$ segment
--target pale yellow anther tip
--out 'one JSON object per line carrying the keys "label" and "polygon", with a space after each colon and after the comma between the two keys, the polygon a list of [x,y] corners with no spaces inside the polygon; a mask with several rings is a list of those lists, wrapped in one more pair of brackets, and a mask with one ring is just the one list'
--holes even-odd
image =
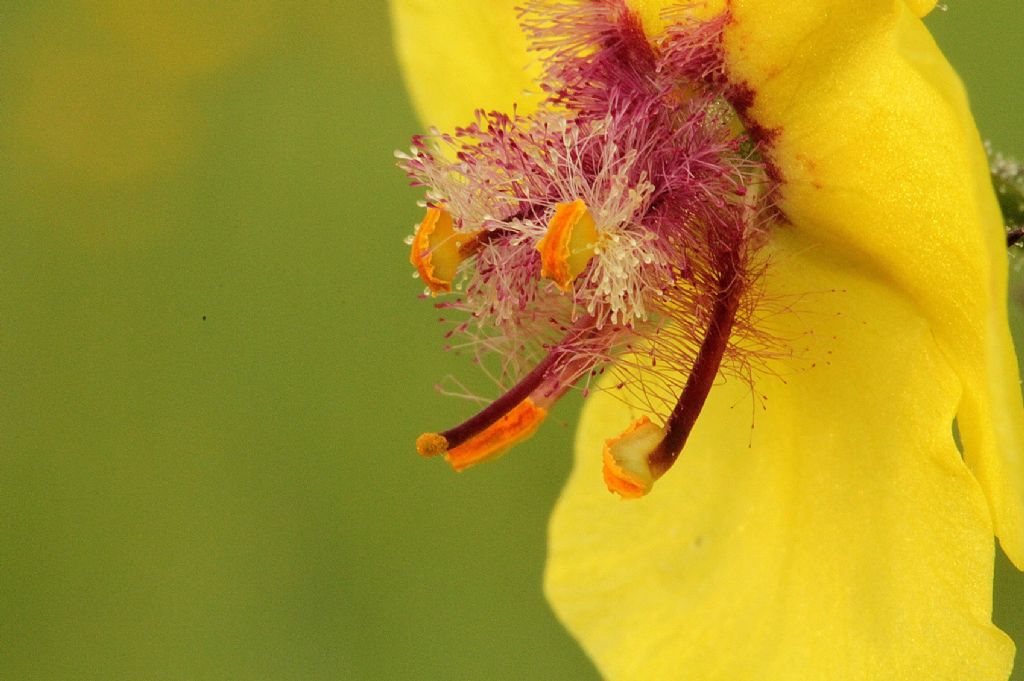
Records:
{"label": "pale yellow anther tip", "polygon": [[448,451],[448,440],[443,436],[436,433],[424,433],[419,436],[416,441],[416,448],[419,455],[426,457],[432,457],[444,454]]}
{"label": "pale yellow anther tip", "polygon": [[646,416],[635,421],[620,435],[605,442],[603,454],[603,475],[607,489],[625,499],[635,499],[646,495],[652,488],[656,478],[649,465],[649,458],[664,438],[664,430],[652,423]]}

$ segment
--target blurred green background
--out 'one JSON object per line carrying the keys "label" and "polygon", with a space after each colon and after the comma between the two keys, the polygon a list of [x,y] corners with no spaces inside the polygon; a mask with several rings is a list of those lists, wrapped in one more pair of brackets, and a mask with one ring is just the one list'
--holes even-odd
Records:
{"label": "blurred green background", "polygon": [[[594,669],[552,617],[540,591],[547,516],[570,465],[569,449],[578,397],[560,406],[555,424],[504,460],[461,475],[415,456],[411,443],[423,428],[446,425],[470,406],[435,394],[436,381],[467,366],[442,351],[433,309],[418,297],[402,240],[420,214],[390,154],[418,130],[392,56],[384,3],[255,0],[214,2],[83,1],[6,3],[0,16],[0,448],[0,678],[13,680],[594,679]],[[1019,0],[957,2],[928,21],[970,88],[981,129],[1001,150],[1024,155],[1020,77],[1024,15]],[[999,557],[995,620],[1024,645],[1024,579]],[[1024,302],[1024,284],[1018,275],[1014,296]]]}

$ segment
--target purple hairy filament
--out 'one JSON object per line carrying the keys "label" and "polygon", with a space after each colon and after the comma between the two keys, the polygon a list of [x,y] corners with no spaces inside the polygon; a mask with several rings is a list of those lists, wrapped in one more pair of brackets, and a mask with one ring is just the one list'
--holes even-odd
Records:
{"label": "purple hairy filament", "polygon": [[513,387],[475,415],[459,425],[437,434],[446,440],[448,450],[456,448],[494,424],[524,400],[530,399],[534,406],[545,410],[567,391],[580,375],[590,370],[597,361],[590,355],[580,355],[575,349],[581,342],[596,335],[593,329],[593,318],[585,317],[577,323],[563,340],[552,348],[540,362]]}

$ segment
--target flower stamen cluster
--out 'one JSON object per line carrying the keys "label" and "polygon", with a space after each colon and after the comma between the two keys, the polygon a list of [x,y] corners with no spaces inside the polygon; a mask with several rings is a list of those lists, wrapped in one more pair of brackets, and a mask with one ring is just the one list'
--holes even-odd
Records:
{"label": "flower stamen cluster", "polygon": [[[430,295],[457,293],[437,305],[462,319],[449,335],[464,335],[466,345],[500,352],[507,392],[466,422],[448,430],[421,436],[417,449],[424,455],[444,454],[457,470],[495,456],[535,431],[551,406],[575,383],[612,365],[659,364],[687,376],[660,427],[649,422],[610,441],[604,458],[610,490],[647,492],[678,456],[723,362],[735,350],[760,265],[756,256],[770,213],[769,171],[758,157],[757,141],[745,132],[725,80],[720,38],[726,18],[700,22],[677,10],[665,17],[670,27],[654,40],[623,0],[603,0],[589,3],[537,3],[520,11],[524,30],[543,59],[545,102],[531,114],[478,111],[473,122],[452,132],[415,137],[411,153],[399,153],[400,165],[416,185],[425,187],[427,214],[411,239],[411,258]],[[528,370],[509,357],[540,357]]]}

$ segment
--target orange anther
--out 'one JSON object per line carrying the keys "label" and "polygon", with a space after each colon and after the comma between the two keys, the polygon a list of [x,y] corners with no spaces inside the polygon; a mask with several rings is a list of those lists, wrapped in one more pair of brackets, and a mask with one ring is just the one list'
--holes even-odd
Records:
{"label": "orange anther", "polygon": [[496,422],[458,446],[448,451],[445,458],[457,472],[483,461],[498,457],[514,444],[527,438],[533,434],[547,415],[547,410],[534,404],[530,398],[526,398]]}
{"label": "orange anther", "polygon": [[537,243],[537,248],[541,255],[541,276],[553,280],[562,291],[569,291],[573,282],[583,271],[595,253],[595,246],[599,237],[593,217],[582,199],[577,199],[572,202],[558,204],[554,215],[550,221],[545,236]]}
{"label": "orange anther", "polygon": [[624,498],[631,499],[642,497],[650,491],[656,478],[649,467],[648,458],[664,438],[664,431],[653,423],[645,416],[635,421],[620,435],[605,442],[603,454],[603,476],[608,489]]}
{"label": "orange anther", "polygon": [[603,457],[603,477],[608,490],[626,499],[635,499],[646,495],[649,490],[639,481],[634,478],[620,466],[616,463],[610,452],[606,448]]}
{"label": "orange anther", "polygon": [[476,240],[478,233],[460,233],[455,230],[451,214],[444,207],[428,207],[425,217],[418,227],[410,250],[410,263],[414,266],[433,295],[450,292],[459,263],[473,253],[472,242]]}

